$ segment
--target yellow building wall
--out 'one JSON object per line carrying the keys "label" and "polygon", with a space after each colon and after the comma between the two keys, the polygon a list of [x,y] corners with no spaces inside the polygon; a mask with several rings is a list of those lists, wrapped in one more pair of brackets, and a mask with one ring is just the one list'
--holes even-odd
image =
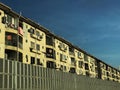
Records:
{"label": "yellow building wall", "polygon": [[5,50],[4,47],[5,49],[5,25],[1,22],[2,20],[3,15],[4,17],[4,13],[1,9],[0,11],[0,15],[1,13],[0,18],[0,40],[1,38],[0,43],[0,58],[4,58],[5,56],[5,52],[4,54]]}
{"label": "yellow building wall", "polygon": [[[55,45],[56,55],[56,59],[57,67],[60,68],[61,68],[61,65],[66,66],[66,71],[64,72],[69,72],[70,66],[71,64],[69,54],[69,46],[63,42],[57,39],[55,39]],[[63,57],[63,60],[60,60],[60,54],[62,54],[66,56],[66,57],[65,61]],[[59,45],[61,44],[59,43],[64,44],[65,48]],[[63,49],[67,48],[66,49],[66,50]],[[63,71],[64,71],[64,70],[63,69]]]}
{"label": "yellow building wall", "polygon": [[[24,33],[23,40],[23,62],[26,63],[30,64],[31,62],[31,57],[35,57],[35,64],[37,64],[36,61],[37,58],[41,59],[40,60],[41,63],[42,61],[44,68],[46,63],[45,58],[45,33],[37,29],[36,29],[30,25],[28,25],[28,24],[24,22],[23,24],[24,28],[23,26]],[[44,37],[40,40],[34,39],[36,38],[31,37],[30,32],[29,34],[28,29],[32,28],[31,27],[36,31],[34,32],[38,31],[40,34],[41,35]],[[30,52],[31,42],[34,42],[35,44],[35,48],[34,51],[36,52]],[[39,44],[40,46],[40,51],[37,51],[36,48],[36,44]],[[26,54],[28,57],[28,62],[26,59]],[[37,37],[35,34],[33,35],[36,37]]]}
{"label": "yellow building wall", "polygon": [[[79,76],[79,74],[84,75],[85,75],[84,60],[84,55],[80,50],[79,52],[76,48],[75,50],[75,54],[76,66],[76,72]],[[79,66],[79,62],[83,62],[82,68],[80,67]],[[78,56],[78,53],[80,53],[80,56]]]}

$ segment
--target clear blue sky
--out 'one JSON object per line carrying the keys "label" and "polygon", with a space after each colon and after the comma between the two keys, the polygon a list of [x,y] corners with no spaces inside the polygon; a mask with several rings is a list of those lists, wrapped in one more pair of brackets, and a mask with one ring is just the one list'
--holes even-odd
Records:
{"label": "clear blue sky", "polygon": [[56,34],[63,37],[64,38],[69,41],[78,46],[84,50],[104,61],[113,66],[116,67],[120,64],[120,0],[0,0],[0,1],[9,6],[14,10],[17,12],[21,11],[23,16],[30,18],[36,22],[40,24],[49,29]]}

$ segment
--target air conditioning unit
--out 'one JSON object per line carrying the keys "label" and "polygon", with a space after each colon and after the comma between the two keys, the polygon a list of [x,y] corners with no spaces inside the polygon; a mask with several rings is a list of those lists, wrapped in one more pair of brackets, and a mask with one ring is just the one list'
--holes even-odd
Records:
{"label": "air conditioning unit", "polygon": [[39,40],[43,39],[43,36],[41,35],[39,36],[38,37]]}
{"label": "air conditioning unit", "polygon": [[83,59],[83,58],[80,54],[78,57],[79,59]]}

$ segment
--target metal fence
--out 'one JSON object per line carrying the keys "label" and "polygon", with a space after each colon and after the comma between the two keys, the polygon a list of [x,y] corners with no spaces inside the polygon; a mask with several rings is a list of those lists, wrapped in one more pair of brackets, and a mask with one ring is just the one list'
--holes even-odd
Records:
{"label": "metal fence", "polygon": [[95,79],[84,76],[79,76],[75,74],[60,72],[62,71],[57,71],[53,69],[43,68],[39,66],[29,65],[31,64],[24,64],[16,61],[6,60],[2,60],[1,58],[0,63],[0,90],[120,90],[120,83],[109,81],[104,81],[99,79]]}

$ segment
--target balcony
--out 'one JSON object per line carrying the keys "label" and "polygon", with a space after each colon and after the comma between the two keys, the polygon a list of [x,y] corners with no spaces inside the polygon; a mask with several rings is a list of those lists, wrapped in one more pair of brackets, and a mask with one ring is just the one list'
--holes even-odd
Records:
{"label": "balcony", "polygon": [[23,41],[22,37],[18,36],[15,34],[6,32],[5,37],[5,44],[7,47],[10,46],[14,48],[14,50],[16,46],[16,48],[19,47],[21,49],[23,49],[23,45],[22,41],[23,43],[22,39]]}
{"label": "balcony", "polygon": [[12,50],[10,50],[6,49],[5,52],[5,59],[10,60],[17,60],[21,62],[22,62],[23,57],[22,53]]}
{"label": "balcony", "polygon": [[46,66],[47,64],[47,68],[56,69],[56,63],[51,61],[47,61]]}
{"label": "balcony", "polygon": [[[8,16],[3,16],[2,19],[2,23],[6,25],[5,26],[6,28],[10,28],[15,30],[16,29],[17,31],[18,25],[18,18],[12,17],[14,16],[6,15]],[[14,19],[14,24],[13,22]]]}

